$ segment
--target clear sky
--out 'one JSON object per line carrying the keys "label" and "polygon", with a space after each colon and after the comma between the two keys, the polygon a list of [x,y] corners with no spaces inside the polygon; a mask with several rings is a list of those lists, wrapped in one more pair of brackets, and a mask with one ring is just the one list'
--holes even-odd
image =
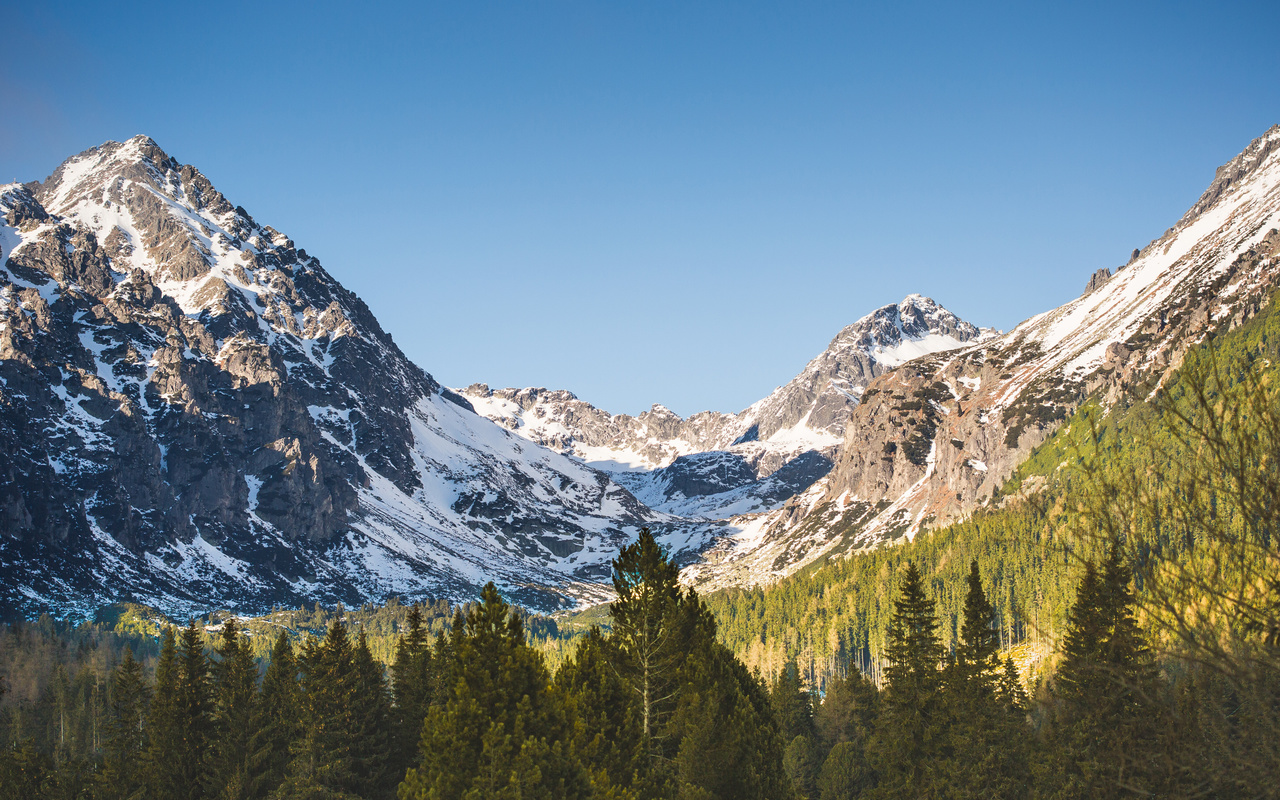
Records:
{"label": "clear sky", "polygon": [[35,3],[0,0],[0,181],[43,179],[66,157],[101,142],[146,133],[178,160],[199,167],[230,200],[290,236],[365,300],[409,356],[444,383],[563,387],[610,411],[635,413],[658,401],[677,411],[739,410],[790,378],[844,325],[913,291],[931,296],[973,323],[1005,328],[1078,295],[1093,269],[1115,266],[1175,222],[1211,180],[1215,168],[1280,119],[1280,3],[773,3],[622,2],[412,3]]}

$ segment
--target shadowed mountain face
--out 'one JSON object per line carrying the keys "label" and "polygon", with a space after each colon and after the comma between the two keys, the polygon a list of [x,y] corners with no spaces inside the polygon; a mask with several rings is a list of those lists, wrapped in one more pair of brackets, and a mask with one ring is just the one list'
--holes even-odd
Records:
{"label": "shadowed mountain face", "polygon": [[407,360],[366,307],[292,241],[231,204],[193,167],[180,164],[143,136],[122,143],[108,143],[66,161],[45,183],[0,187],[0,563],[0,599],[7,614],[34,608],[71,609],[127,597],[175,609],[219,605],[250,609],[313,598],[354,602],[396,593],[467,597],[489,577],[532,606],[556,606],[569,583],[607,577],[607,560],[640,524],[663,522],[605,475],[509,434],[473,413],[468,404]]}

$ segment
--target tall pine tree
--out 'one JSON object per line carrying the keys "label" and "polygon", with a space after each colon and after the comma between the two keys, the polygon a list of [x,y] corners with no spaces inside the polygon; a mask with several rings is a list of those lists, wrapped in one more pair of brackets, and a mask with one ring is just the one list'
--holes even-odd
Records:
{"label": "tall pine tree", "polygon": [[213,696],[214,700],[211,718],[211,739],[209,753],[208,796],[224,800],[247,800],[252,794],[251,760],[257,697],[257,669],[247,639],[241,635],[235,616],[224,621],[215,650],[216,657],[211,670]]}
{"label": "tall pine tree", "polygon": [[1025,743],[1029,730],[1002,695],[998,635],[995,612],[984,591],[977,562],[973,561],[969,572],[962,627],[962,640],[945,672],[943,700],[950,717],[948,721],[949,761],[941,767],[949,798],[1019,798],[1025,795],[1030,774]]}
{"label": "tall pine tree", "polygon": [[392,769],[401,776],[415,763],[421,729],[433,696],[435,683],[431,649],[420,606],[415,603],[409,610],[406,629],[398,639],[391,669],[394,710]]}
{"label": "tall pine tree", "polygon": [[156,800],[179,800],[187,796],[181,783],[181,773],[172,767],[185,751],[185,734],[179,694],[180,676],[176,639],[173,628],[167,627],[163,632],[159,657],[156,666],[154,693],[149,719],[149,733],[144,765],[147,796]]}
{"label": "tall pine tree", "polygon": [[1055,798],[1115,798],[1160,793],[1162,779],[1155,764],[1160,749],[1161,707],[1156,701],[1158,675],[1152,654],[1134,618],[1134,598],[1130,588],[1131,578],[1118,543],[1111,544],[1101,575],[1092,561],[1085,563],[1085,571],[1070,615],[1062,649],[1062,659],[1054,679],[1051,724],[1049,728],[1050,756],[1044,770],[1044,784],[1058,787]]}
{"label": "tall pine tree", "polygon": [[932,599],[927,596],[920,573],[913,563],[909,563],[904,573],[888,631],[886,680],[877,735],[871,741],[870,753],[878,781],[873,798],[914,798],[933,794],[941,778],[936,771],[950,756],[940,668],[944,652],[937,634],[938,625]]}
{"label": "tall pine tree", "polygon": [[102,772],[99,776],[97,795],[104,800],[128,800],[141,796],[145,789],[145,773],[142,768],[150,690],[143,673],[141,664],[134,658],[132,648],[126,647],[121,662],[116,668],[112,678],[110,712]]}
{"label": "tall pine tree", "polygon": [[588,792],[587,775],[575,757],[570,742],[570,726],[558,694],[553,691],[541,656],[526,644],[522,624],[491,583],[482,590],[481,601],[452,632],[447,650],[449,662],[439,665],[450,686],[443,704],[431,707],[423,727],[419,765],[409,771],[399,789],[400,800],[424,800],[431,798],[577,798]]}
{"label": "tall pine tree", "polygon": [[576,720],[573,736],[574,751],[589,771],[596,796],[607,798],[627,797],[646,765],[647,755],[642,748],[642,735],[631,690],[616,667],[619,659],[612,642],[605,638],[598,627],[593,627],[579,643],[573,655],[555,674],[554,686],[566,699],[572,718]]}
{"label": "tall pine tree", "polygon": [[290,759],[290,749],[300,737],[301,723],[301,694],[298,682],[298,665],[287,631],[281,631],[277,637],[271,652],[269,664],[263,679],[252,727],[249,797],[261,799],[278,788],[284,780]]}
{"label": "tall pine tree", "polygon": [[345,624],[340,616],[329,627],[322,642],[309,640],[304,644],[301,659],[301,737],[294,743],[286,779],[278,791],[280,798],[342,798],[359,796],[363,788],[360,783],[356,761],[360,728],[358,722],[359,678],[355,665],[353,647]]}
{"label": "tall pine tree", "polygon": [[390,752],[392,717],[390,700],[383,667],[372,656],[363,627],[359,632],[353,652],[353,665],[356,678],[352,738],[353,771],[357,786],[363,787],[362,795],[371,800],[392,797],[401,775],[395,775]]}

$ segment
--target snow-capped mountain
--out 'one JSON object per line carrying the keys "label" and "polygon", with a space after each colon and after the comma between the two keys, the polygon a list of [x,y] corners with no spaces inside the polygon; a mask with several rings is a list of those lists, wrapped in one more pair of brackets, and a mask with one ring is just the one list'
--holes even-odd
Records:
{"label": "snow-capped mountain", "polygon": [[[194,168],[177,162],[146,137],[98,146],[66,161],[46,182],[0,188],[0,611],[82,608],[127,597],[174,610],[220,605],[248,609],[307,599],[362,601],[396,593],[471,598],[480,584],[495,578],[512,597],[534,607],[556,607],[566,596],[587,597],[608,574],[608,561],[641,524],[660,526],[670,518],[647,509],[606,475],[495,426],[405,358],[368,309],[291,240],[231,204]],[[692,541],[686,529],[676,546]]]}
{"label": "snow-capped mountain", "polygon": [[134,598],[176,613],[219,605],[248,611],[307,600],[360,602],[395,595],[471,598],[482,582],[494,578],[514,600],[540,610],[607,596],[609,560],[642,524],[657,529],[693,584],[712,587],[771,580],[825,555],[871,547],[962,516],[988,501],[1022,461],[1087,397],[1150,391],[1209,330],[1241,324],[1271,299],[1280,265],[1280,129],[1276,126],[1220,170],[1208,190],[1177,224],[1116,272],[1094,271],[1083,295],[1002,335],[976,329],[922,296],[884,307],[848,327],[792,381],[738,414],[707,412],[683,418],[659,406],[635,417],[608,414],[560,390],[448,390],[406,359],[364,304],[288,238],[230,204],[197,170],[173,160],[145,136],[100,146],[70,159],[43,183],[0,186],[0,614],[86,609],[103,602]]}
{"label": "snow-capped mountain", "polygon": [[1180,364],[1183,353],[1213,329],[1240,325],[1271,300],[1280,266],[1280,126],[1275,126],[1222,168],[1197,203],[1174,226],[1112,275],[1108,268],[1094,273],[1081,297],[1027,320],[1005,335],[914,360],[870,382],[847,422],[835,469],[781,509],[754,519],[721,541],[685,574],[689,581],[711,587],[767,580],[790,572],[824,554],[866,548],[962,517],[989,500],[1025,459],[1089,396],[1112,402],[1128,391],[1147,392]]}
{"label": "snow-capped mountain", "polygon": [[682,516],[718,519],[770,510],[806,488],[830,470],[850,416],[865,386],[875,377],[917,356],[950,350],[995,334],[964,321],[926,296],[910,295],[898,304],[883,306],[843,329],[793,380],[737,414],[708,411],[682,418],[660,404],[637,416],[608,414],[566,391],[537,388],[493,390],[483,383],[457,390],[480,413],[523,437],[576,458],[609,474],[651,508]]}

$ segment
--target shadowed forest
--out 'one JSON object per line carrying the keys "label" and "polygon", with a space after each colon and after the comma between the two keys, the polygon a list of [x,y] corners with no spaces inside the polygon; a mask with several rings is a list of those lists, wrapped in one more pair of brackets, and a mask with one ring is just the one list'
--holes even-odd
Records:
{"label": "shadowed forest", "polygon": [[515,612],[490,584],[476,603],[281,611],[247,622],[226,613],[179,629],[126,606],[112,619],[77,625],[46,619],[7,626],[1,637],[0,798],[791,798],[946,798],[1273,797],[1280,793],[1280,561],[1275,538],[1280,511],[1280,406],[1275,379],[1280,321],[1272,311],[1198,348],[1161,391],[1083,407],[1015,476],[992,511],[902,545],[813,568],[770,587],[700,596],[678,583],[678,571],[647,531],[613,561],[616,601],[590,630]]}

